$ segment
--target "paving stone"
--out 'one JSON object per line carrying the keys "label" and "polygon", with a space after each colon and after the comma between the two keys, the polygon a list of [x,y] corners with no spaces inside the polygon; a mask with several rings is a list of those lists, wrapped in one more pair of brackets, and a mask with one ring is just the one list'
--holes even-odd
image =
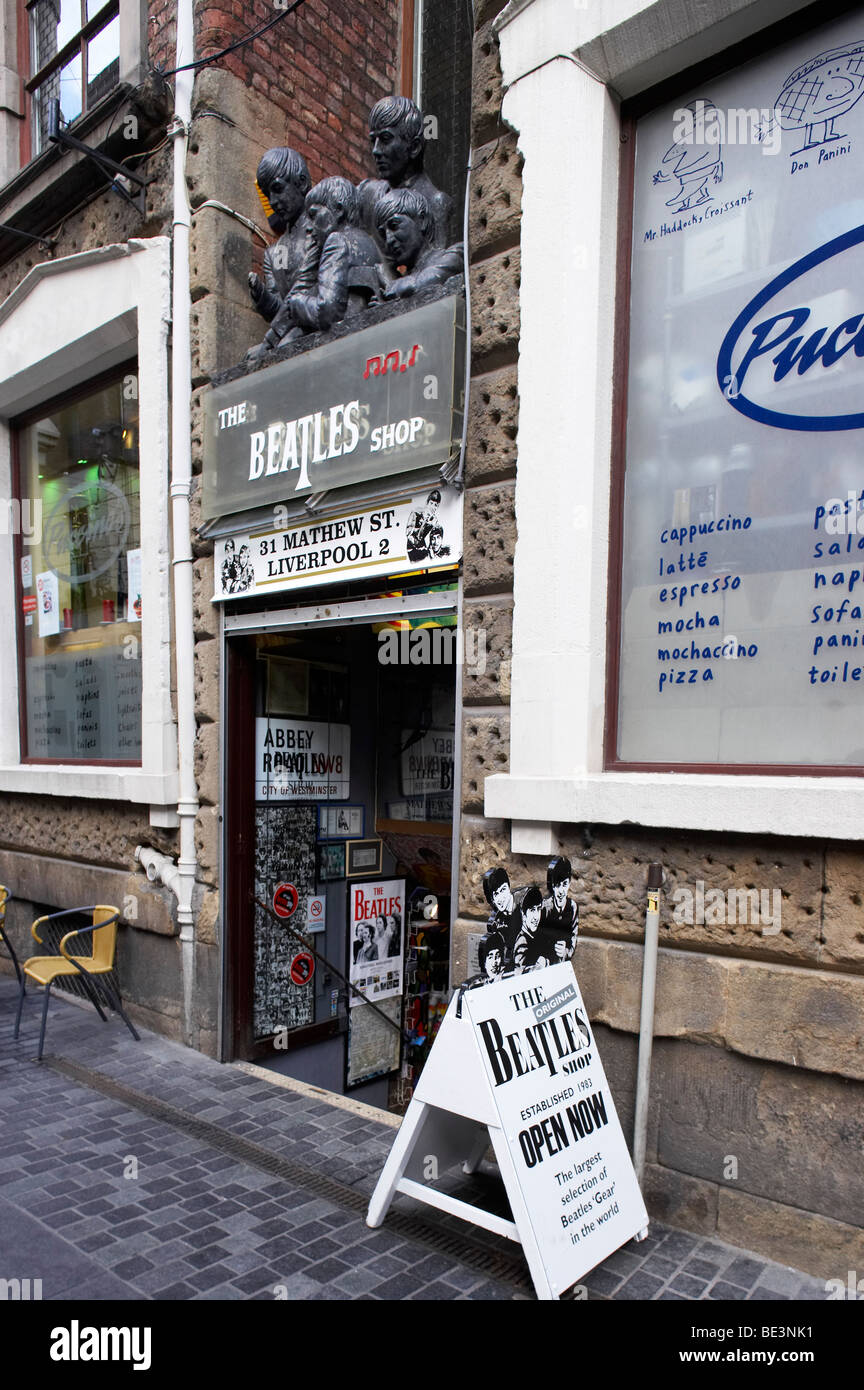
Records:
{"label": "paving stone", "polygon": [[655,1298],[663,1287],[664,1281],[642,1270],[638,1270],[627,1279],[619,1288],[616,1293],[616,1299],[633,1300],[649,1300]]}
{"label": "paving stone", "polygon": [[[278,1288],[280,1292],[280,1297],[284,1296],[289,1300],[301,1300],[320,1292],[321,1286],[316,1280],[309,1278],[305,1272],[293,1273],[290,1277],[275,1281],[273,1286],[274,1290]],[[284,1287],[285,1294],[281,1292]]]}
{"label": "paving stone", "polygon": [[588,1289],[609,1297],[621,1284],[622,1280],[620,1275],[602,1268],[598,1268],[588,1274],[585,1280]]}
{"label": "paving stone", "polygon": [[708,1291],[707,1297],[712,1300],[722,1300],[737,1301],[746,1300],[747,1296],[746,1290],[723,1280],[717,1280]]}
{"label": "paving stone", "polygon": [[766,1268],[765,1263],[745,1257],[738,1257],[729,1264],[723,1272],[725,1280],[731,1283],[737,1284],[745,1288],[751,1288]]}
{"label": "paving stone", "polygon": [[384,1281],[366,1267],[358,1270],[350,1270],[335,1281],[335,1286],[355,1296],[375,1289]]}
{"label": "paving stone", "polygon": [[708,1260],[698,1258],[694,1258],[687,1261],[683,1268],[683,1272],[697,1278],[703,1279],[709,1282],[716,1277],[719,1271],[719,1266]]}
{"label": "paving stone", "polygon": [[335,1280],[350,1269],[344,1261],[331,1256],[308,1266],[306,1272],[310,1278],[316,1279],[321,1283]]}
{"label": "paving stone", "polygon": [[682,1293],[692,1298],[699,1298],[708,1286],[706,1281],[684,1274],[679,1274],[671,1283],[671,1289],[675,1292]]}
{"label": "paving stone", "polygon": [[803,1280],[799,1272],[779,1266],[771,1266],[761,1276],[758,1287],[763,1287],[794,1299],[800,1294]]}

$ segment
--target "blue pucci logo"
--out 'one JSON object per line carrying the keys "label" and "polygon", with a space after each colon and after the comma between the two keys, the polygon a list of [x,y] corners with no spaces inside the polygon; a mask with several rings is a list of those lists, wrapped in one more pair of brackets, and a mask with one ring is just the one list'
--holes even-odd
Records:
{"label": "blue pucci logo", "polygon": [[[814,268],[864,242],[864,226],[859,226],[807,254],[778,275],[747,304],[726,333],[717,358],[717,381],[729,404],[747,417],[769,426],[801,431],[831,431],[864,428],[864,411],[848,414],[805,415],[770,409],[747,396],[747,376],[753,364],[767,357],[774,365],[773,382],[780,382],[795,369],[799,377],[816,367],[829,368],[851,351],[858,358],[864,357],[864,312],[856,314],[834,327],[817,327],[811,320],[811,308],[798,305],[763,318],[760,312],[776,297]],[[733,372],[732,359],[739,344],[746,347],[737,367]]]}

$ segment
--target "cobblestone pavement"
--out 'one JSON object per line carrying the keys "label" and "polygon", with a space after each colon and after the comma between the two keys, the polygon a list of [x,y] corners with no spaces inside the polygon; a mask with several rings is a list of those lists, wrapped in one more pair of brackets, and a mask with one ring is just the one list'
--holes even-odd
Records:
{"label": "cobblestone pavement", "polygon": [[[395,1135],[395,1118],[243,1064],[225,1066],[147,1032],[137,1044],[115,1016],[105,1026],[91,1009],[51,1000],[44,1063],[35,1063],[42,993],[27,998],[19,1043],[12,1038],[17,990],[14,980],[0,975],[0,1274],[42,1280],[43,1299],[81,1299],[526,1300],[534,1295],[521,1254],[514,1244],[398,1195],[383,1227],[373,1232],[365,1224],[365,1207]],[[586,1277],[589,1298],[619,1300],[825,1300],[824,1282],[724,1244],[654,1223],[645,1242],[627,1244]],[[507,1214],[503,1187],[490,1164],[474,1178],[453,1177],[450,1190]]]}

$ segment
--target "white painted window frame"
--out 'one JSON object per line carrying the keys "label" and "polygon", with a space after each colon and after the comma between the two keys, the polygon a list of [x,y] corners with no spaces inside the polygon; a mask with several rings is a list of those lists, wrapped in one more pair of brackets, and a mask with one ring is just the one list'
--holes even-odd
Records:
{"label": "white painted window frame", "polygon": [[106,247],[34,266],[0,308],[0,500],[12,497],[10,420],[26,410],[78,386],[134,356],[138,361],[141,546],[144,558],[142,570],[142,763],[140,768],[21,763],[20,759],[18,670],[13,536],[0,534],[0,649],[7,653],[0,690],[0,791],[140,802],[160,809],[177,803],[177,737],[171,698],[171,617],[168,474],[169,438],[168,338],[170,325],[170,241],[163,237]]}
{"label": "white painted window frame", "polygon": [[612,433],[612,398],[621,98],[633,97],[805,7],[801,0],[716,0],[708,7],[685,0],[603,0],[512,0],[497,19],[505,92],[502,115],[515,129],[524,159],[521,241],[518,468],[516,486],[517,548],[515,553],[510,772],[486,778],[485,814],[511,821],[513,852],[544,854],[553,851],[556,824],[586,822],[864,840],[864,778],[846,777],[611,772],[603,769],[603,739],[606,708],[606,633]]}

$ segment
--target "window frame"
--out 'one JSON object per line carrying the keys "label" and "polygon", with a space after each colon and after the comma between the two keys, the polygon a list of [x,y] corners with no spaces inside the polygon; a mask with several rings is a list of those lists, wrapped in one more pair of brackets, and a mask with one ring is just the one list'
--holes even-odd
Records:
{"label": "window frame", "polygon": [[636,135],[639,120],[703,83],[732,72],[777,47],[833,22],[854,8],[843,0],[838,4],[807,8],[759,32],[754,38],[735,45],[622,103],[620,114],[622,152],[619,173],[619,210],[614,331],[616,370],[613,385],[613,428],[611,453],[609,563],[607,590],[607,644],[606,709],[603,748],[603,770],[616,772],[736,775],[798,777],[864,777],[864,765],[796,763],[634,761],[617,757],[620,693],[624,503],[626,466],[633,211],[635,194]]}
{"label": "window frame", "polygon": [[[87,19],[87,0],[79,0],[81,24],[73,37],[37,71],[30,73],[33,62],[32,24],[35,7],[41,0],[23,0],[22,23],[27,53],[26,76],[22,74],[25,99],[25,125],[29,142],[29,160],[41,154],[46,146],[36,149],[38,132],[37,128],[38,110],[35,94],[54,73],[61,70],[79,52],[81,59],[81,110],[74,120],[84,118],[92,108],[87,105],[88,75],[88,43],[114,19],[119,18],[120,0],[107,0],[91,19]],[[115,86],[120,84],[120,67],[118,46],[118,80]]]}
{"label": "window frame", "polygon": [[178,770],[177,731],[172,682],[173,659],[172,638],[173,589],[171,563],[169,475],[170,437],[169,360],[170,286],[170,239],[159,237],[108,246],[37,264],[0,307],[0,490],[12,496],[11,422],[51,396],[92,381],[136,355],[138,363],[142,549],[148,554],[142,572],[142,673],[142,745],[140,766],[23,763],[20,757],[18,665],[11,659],[16,643],[14,536],[0,532],[0,576],[10,599],[0,606],[0,641],[10,655],[5,681],[0,686],[0,792],[107,800],[150,806],[151,824],[177,825]]}
{"label": "window frame", "polygon": [[[21,560],[24,554],[23,536],[19,530],[14,539],[15,582],[16,644],[18,666],[20,765],[37,767],[48,766],[142,768],[143,754],[136,759],[97,759],[62,757],[37,757],[29,753],[27,729],[27,694],[25,637],[23,619],[23,589],[21,581]],[[21,473],[20,440],[21,431],[50,412],[63,408],[98,391],[101,387],[116,383],[129,374],[139,375],[137,355],[61,394],[44,401],[9,421],[11,436],[12,488],[13,498],[21,499]],[[144,622],[142,618],[138,641],[142,643]]]}

